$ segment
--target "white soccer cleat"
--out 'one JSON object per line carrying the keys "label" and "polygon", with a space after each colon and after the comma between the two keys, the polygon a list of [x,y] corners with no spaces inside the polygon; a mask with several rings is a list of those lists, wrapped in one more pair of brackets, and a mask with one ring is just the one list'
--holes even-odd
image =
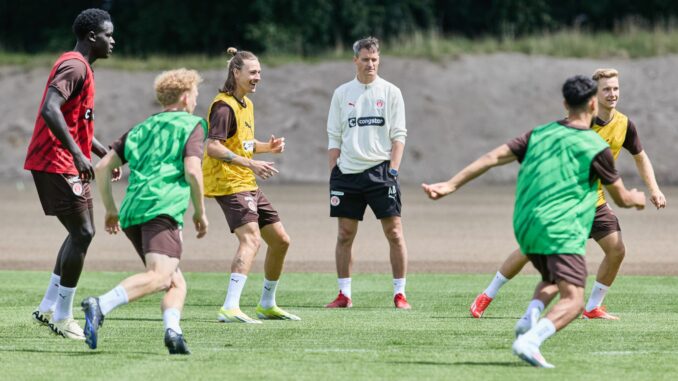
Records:
{"label": "white soccer cleat", "polygon": [[50,321],[52,318],[53,313],[52,311],[42,312],[41,313],[39,309],[36,309],[36,310],[32,312],[31,317],[33,322],[40,325],[49,326]]}
{"label": "white soccer cleat", "polygon": [[83,330],[75,320],[71,317],[58,321],[53,321],[50,323],[50,327],[54,333],[63,337],[68,338],[74,340],[80,340],[85,341],[85,336]]}
{"label": "white soccer cleat", "polygon": [[547,362],[540,352],[539,350],[539,346],[529,341],[522,336],[515,340],[512,346],[513,353],[526,362],[531,365],[535,367],[546,368],[555,368],[555,366]]}

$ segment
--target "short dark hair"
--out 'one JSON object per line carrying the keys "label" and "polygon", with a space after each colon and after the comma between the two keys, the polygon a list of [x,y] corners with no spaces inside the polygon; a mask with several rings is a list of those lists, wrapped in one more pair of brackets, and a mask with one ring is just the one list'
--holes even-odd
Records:
{"label": "short dark hair", "polygon": [[72,29],[77,38],[80,40],[84,39],[89,31],[98,31],[105,20],[106,21],[111,21],[110,14],[104,10],[95,8],[91,8],[83,11],[77,16],[73,24]]}
{"label": "short dark hair", "polygon": [[563,85],[562,90],[563,97],[568,105],[572,108],[578,108],[584,106],[597,92],[597,83],[590,78],[582,75],[577,75],[567,79]]}

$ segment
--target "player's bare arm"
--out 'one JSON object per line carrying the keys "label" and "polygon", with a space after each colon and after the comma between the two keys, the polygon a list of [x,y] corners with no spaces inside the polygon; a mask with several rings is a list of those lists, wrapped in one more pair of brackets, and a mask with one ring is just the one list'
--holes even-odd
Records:
{"label": "player's bare arm", "polygon": [[191,194],[191,200],[194,210],[192,219],[197,233],[196,238],[202,238],[207,234],[208,226],[208,221],[205,212],[202,167],[201,158],[193,156],[184,157],[184,176],[190,188]]}
{"label": "player's bare arm", "polygon": [[242,166],[250,169],[259,177],[263,179],[267,179],[280,172],[274,167],[275,163],[266,161],[248,159],[234,153],[222,144],[221,140],[213,139],[208,139],[206,148],[208,156],[225,162],[231,164]]}
{"label": "player's bare arm", "polygon": [[[96,154],[98,157],[102,158],[106,155],[108,151],[105,146],[94,137],[92,139],[92,152]],[[122,176],[122,171],[121,167],[115,167],[112,171],[111,181],[115,182],[119,180]]]}
{"label": "player's bare arm", "polygon": [[121,167],[122,162],[120,158],[114,150],[111,150],[98,162],[95,168],[96,175],[99,180],[97,187],[101,196],[102,202],[105,208],[105,230],[110,234],[117,234],[120,230],[118,210],[113,196],[111,183],[112,173],[113,169]]}
{"label": "player's bare arm", "polygon": [[285,146],[285,138],[283,137],[277,138],[272,134],[268,141],[269,142],[261,142],[255,139],[255,153],[283,153]]}
{"label": "player's bare arm", "polygon": [[61,111],[61,107],[67,100],[55,89],[50,87],[47,91],[43,106],[40,112],[50,130],[61,143],[71,154],[74,160],[74,164],[78,171],[80,178],[84,181],[91,181],[94,177],[94,172],[92,164],[82,152],[69,132],[68,126]]}
{"label": "player's bare arm", "polygon": [[487,153],[463,169],[447,181],[433,184],[422,184],[423,191],[432,199],[437,200],[457,190],[470,181],[481,175],[493,167],[507,164],[516,160],[517,158],[510,149],[506,143]]}
{"label": "player's bare arm", "polygon": [[658,186],[652,164],[648,156],[645,151],[641,151],[641,152],[633,156],[638,172],[643,180],[650,194],[650,202],[658,209],[666,207],[666,198]]}
{"label": "player's bare arm", "polygon": [[616,205],[625,208],[629,208],[634,207],[639,210],[645,209],[645,193],[636,189],[627,190],[624,185],[621,178],[613,183],[605,186],[606,189],[614,201]]}

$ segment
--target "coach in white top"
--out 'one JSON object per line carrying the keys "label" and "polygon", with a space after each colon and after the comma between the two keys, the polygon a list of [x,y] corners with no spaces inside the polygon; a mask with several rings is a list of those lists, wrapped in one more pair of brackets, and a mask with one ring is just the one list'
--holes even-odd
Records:
{"label": "coach in white top", "polygon": [[353,60],[356,66],[356,79],[337,87],[333,95],[327,122],[329,165],[331,170],[330,185],[330,216],[338,218],[338,234],[335,254],[338,276],[339,294],[335,300],[325,307],[332,308],[347,308],[352,306],[351,283],[352,245],[361,221],[368,204],[382,224],[383,230],[390,246],[390,258],[393,272],[394,302],[396,308],[407,309],[411,308],[405,297],[405,280],[407,261],[407,250],[401,222],[401,204],[398,172],[407,136],[404,104],[401,92],[397,87],[378,76],[379,56],[379,41],[372,36],[354,42],[353,48],[355,55]]}

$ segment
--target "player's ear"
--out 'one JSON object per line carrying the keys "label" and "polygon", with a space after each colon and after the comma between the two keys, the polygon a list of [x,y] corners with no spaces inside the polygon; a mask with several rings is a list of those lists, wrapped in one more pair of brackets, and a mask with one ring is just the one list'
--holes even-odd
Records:
{"label": "player's ear", "polygon": [[87,40],[92,43],[94,43],[96,40],[96,34],[95,32],[90,30],[87,34]]}

